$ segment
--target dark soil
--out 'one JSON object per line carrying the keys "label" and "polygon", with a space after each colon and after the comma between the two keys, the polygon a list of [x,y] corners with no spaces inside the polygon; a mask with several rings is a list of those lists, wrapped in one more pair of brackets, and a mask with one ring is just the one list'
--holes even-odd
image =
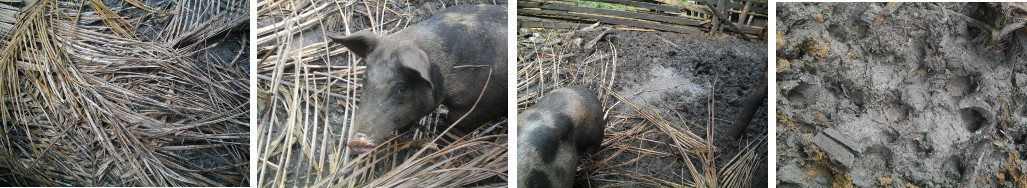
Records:
{"label": "dark soil", "polygon": [[[742,41],[732,38],[716,39],[703,35],[687,35],[674,33],[625,31],[614,34],[614,45],[618,47],[620,65],[618,75],[622,75],[613,89],[635,103],[652,105],[656,109],[667,110],[654,112],[658,114],[666,114],[665,118],[669,120],[678,119],[671,111],[677,111],[682,118],[693,123],[703,124],[709,121],[708,98],[714,96],[714,145],[721,150],[717,165],[722,167],[750,141],[756,139],[766,139],[766,104],[762,105],[750,123],[745,136],[739,141],[729,138],[726,134],[749,94],[760,80],[767,61],[766,46]],[[669,158],[662,159],[654,158],[649,161],[639,161],[641,166],[650,169],[659,169],[671,166],[668,170],[687,168],[682,163],[670,161],[681,159]],[[752,181],[753,187],[766,187],[766,163],[761,163],[759,172]],[[701,133],[706,131],[693,125],[690,130],[694,133]],[[617,111],[628,112],[633,110],[622,105]],[[660,173],[668,179],[672,179],[671,174]]]}
{"label": "dark soil", "polygon": [[[778,165],[778,187],[847,187],[908,186],[935,187],[1006,187],[1025,186],[1027,178],[1023,175],[1027,150],[1024,141],[1027,136],[1027,88],[1027,33],[1018,30],[993,41],[992,31],[973,20],[1000,27],[1022,20],[1027,12],[1010,4],[988,3],[900,3],[890,6],[886,3],[779,3],[777,11],[777,51]],[[854,141],[847,150],[831,153],[814,143],[814,136],[830,127]],[[853,163],[849,165],[839,162],[846,152],[854,155]]]}
{"label": "dark soil", "polygon": [[[612,30],[594,48],[606,54],[612,54],[611,42],[617,51],[617,70],[612,89],[637,105],[652,105],[654,112],[682,127],[686,126],[682,118],[695,125],[704,126],[709,119],[708,98],[712,96],[716,119],[714,127],[714,144],[721,152],[717,153],[717,168],[722,167],[749,142],[758,139],[766,140],[767,128],[766,101],[759,109],[742,139],[736,140],[725,136],[748,95],[760,79],[766,66],[767,58],[766,46],[761,43],[745,42],[729,36],[715,38],[705,35],[697,35],[662,32]],[[606,164],[631,163],[620,168],[672,182],[691,179],[679,156],[657,157],[644,157],[639,161],[631,162],[636,156],[620,155]],[[764,158],[751,183],[755,187],[763,187],[767,185],[766,173],[767,165]],[[590,177],[590,182],[578,182],[578,184],[599,187],[612,183],[596,179],[631,181],[626,177]],[[607,123],[618,121],[611,114],[637,114],[633,109],[623,104],[612,107]],[[578,31],[569,41],[575,41],[579,38],[586,42],[597,36],[600,31],[596,29],[588,32]],[[568,31],[519,29],[518,41],[523,41],[533,33],[562,32]],[[638,123],[620,123],[615,127],[608,127],[606,132],[629,129]],[[527,54],[536,48],[522,43],[518,48],[518,55]],[[669,148],[653,144],[640,147],[670,153]],[[591,159],[602,159],[614,155],[615,150],[606,150]],[[690,125],[689,130],[705,138],[705,129]],[[569,64],[577,64],[583,61],[585,55],[579,55]],[[579,180],[593,173],[578,171]],[[654,136],[651,140],[665,140],[669,142],[669,138]],[[612,106],[617,100],[609,100],[605,106]],[[564,80],[572,80],[574,76],[566,74]],[[758,149],[765,156],[766,149]],[[518,93],[520,98],[527,93]],[[700,164],[697,159],[692,161],[696,164]],[[602,66],[595,63],[588,66]],[[589,78],[576,78],[580,81]],[[579,65],[561,65],[572,67]],[[641,122],[632,118],[632,122]]]}

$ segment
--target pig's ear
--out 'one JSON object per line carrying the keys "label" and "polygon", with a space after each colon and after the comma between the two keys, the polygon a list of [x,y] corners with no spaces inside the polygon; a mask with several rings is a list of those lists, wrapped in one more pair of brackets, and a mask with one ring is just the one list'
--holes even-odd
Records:
{"label": "pig's ear", "polygon": [[400,62],[402,67],[418,75],[419,79],[424,81],[431,89],[433,86],[430,75],[431,73],[431,64],[425,52],[419,49],[415,49],[401,53]]}
{"label": "pig's ear", "polygon": [[346,36],[341,33],[337,32],[332,32],[330,31],[325,33],[333,42],[339,43],[347,48],[356,55],[362,58],[366,58],[369,53],[376,47],[378,40],[377,36],[373,32],[367,31],[362,31]]}

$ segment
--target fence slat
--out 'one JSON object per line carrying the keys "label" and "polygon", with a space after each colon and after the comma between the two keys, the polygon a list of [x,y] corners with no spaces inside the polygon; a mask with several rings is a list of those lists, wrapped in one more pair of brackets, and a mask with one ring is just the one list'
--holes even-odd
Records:
{"label": "fence slat", "polygon": [[568,11],[581,13],[605,15],[617,17],[632,18],[670,23],[678,23],[688,25],[701,25],[701,21],[680,17],[666,16],[662,15],[633,12],[604,9],[583,7],[575,7],[559,5],[545,3],[541,5],[535,4],[523,4],[525,5],[518,4],[520,7],[537,8]]}
{"label": "fence slat", "polygon": [[746,19],[748,15],[747,14],[751,5],[751,2],[746,2],[746,3],[741,14],[741,15],[738,20],[738,24],[740,25],[744,25]]}
{"label": "fence slat", "polygon": [[593,1],[600,2],[618,4],[648,9],[664,11],[665,12],[673,12],[675,13],[683,11],[683,8],[674,7],[670,6],[663,5],[651,3],[634,1],[628,0],[595,0]]}
{"label": "fence slat", "polygon": [[584,18],[593,21],[597,21],[612,24],[622,25],[659,30],[665,31],[698,34],[703,32],[699,29],[682,27],[659,24],[619,18],[597,16],[593,15],[582,14],[558,11],[542,10],[518,9],[516,13],[545,17],[555,17],[551,15],[558,15],[554,18],[560,18],[559,16],[573,17]]}
{"label": "fence slat", "polygon": [[[694,4],[689,4],[674,0],[647,0],[652,2],[648,2],[632,0],[585,0],[587,1],[617,4],[643,9],[616,10],[581,6],[578,1],[562,0],[552,1],[530,0],[518,0],[517,5],[519,18],[535,17],[590,22],[597,22],[666,31],[688,33],[722,33],[726,30],[740,34],[745,38],[750,34],[757,36],[764,36],[766,20],[766,15],[762,15],[757,12],[761,6],[765,7],[766,3],[759,0],[719,0],[715,2],[704,0]],[[520,27],[562,28],[573,28],[581,26],[574,24],[563,24],[550,20],[527,20],[523,21],[519,19],[518,23]],[[689,15],[688,10],[698,13],[700,17]],[[707,3],[719,4],[723,6],[706,6]],[[712,7],[716,12],[710,11]],[[753,25],[764,25],[762,27]],[[712,22],[717,22],[714,26]]]}
{"label": "fence slat", "polygon": [[556,20],[540,18],[536,17],[524,16],[518,16],[517,22],[517,26],[521,28],[536,28],[559,29],[563,29],[576,30],[590,26],[590,24],[579,23],[567,22],[563,22]]}

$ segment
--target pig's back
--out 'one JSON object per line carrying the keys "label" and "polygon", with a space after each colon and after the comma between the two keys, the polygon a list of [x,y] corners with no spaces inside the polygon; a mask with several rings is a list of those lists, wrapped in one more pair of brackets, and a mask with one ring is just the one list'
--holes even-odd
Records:
{"label": "pig's back", "polygon": [[507,32],[506,27],[507,12],[504,7],[495,5],[460,5],[447,8],[430,17],[395,34],[400,35],[406,35],[399,40],[412,40],[424,50],[435,64],[443,66],[443,69],[448,69],[454,66],[471,65],[503,66],[505,71],[506,57],[507,52],[506,37]]}
{"label": "pig's back", "polygon": [[[429,60],[438,67],[443,79],[444,95],[442,103],[448,107],[459,117],[474,107],[474,111],[456,128],[470,130],[484,123],[506,117],[507,75],[507,24],[507,12],[505,7],[493,5],[460,5],[451,7],[439,12],[427,19],[396,33],[392,40],[411,40],[429,56]],[[487,84],[486,90],[477,106],[474,103]]]}
{"label": "pig's back", "polygon": [[596,95],[589,91],[583,86],[571,86],[550,91],[544,99],[539,101],[540,104],[547,105],[559,105],[551,107],[570,118],[573,122],[575,130],[573,136],[578,149],[584,154],[591,154],[598,150],[602,141],[605,124],[603,117],[602,108]]}
{"label": "pig's back", "polygon": [[526,188],[531,187],[572,187],[575,179],[576,168],[580,155],[574,143],[572,118],[551,109],[533,107],[518,114],[518,140],[516,152],[518,156],[518,187]]}
{"label": "pig's back", "polygon": [[550,91],[530,108],[518,114],[518,143],[517,149],[520,187],[572,187],[576,168],[579,159],[597,151],[601,144],[605,123],[602,118],[602,110],[597,97],[582,86],[571,86]]}

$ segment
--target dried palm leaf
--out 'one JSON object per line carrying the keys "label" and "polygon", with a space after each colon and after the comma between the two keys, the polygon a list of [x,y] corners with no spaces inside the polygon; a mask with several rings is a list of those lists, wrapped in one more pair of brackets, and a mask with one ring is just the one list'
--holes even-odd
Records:
{"label": "dried palm leaf", "polygon": [[[30,2],[22,8],[16,25],[8,35],[12,42],[5,46],[0,61],[0,71],[4,77],[0,84],[0,112],[4,132],[0,137],[0,166],[19,175],[11,179],[0,179],[18,185],[105,186],[206,186],[247,185],[248,137],[246,98],[245,69],[237,63],[246,51],[244,41],[232,62],[200,59],[218,44],[204,37],[182,49],[166,40],[144,41],[137,36],[139,26],[127,20],[151,18],[157,13],[152,12],[133,18],[119,16],[119,12],[134,8],[153,10],[135,1],[128,1],[132,6],[112,9],[99,0],[80,2],[63,2],[52,0]],[[230,8],[191,13],[223,15],[231,9],[245,10],[246,2],[220,2]],[[217,25],[206,29],[227,30],[235,26]],[[172,15],[173,17],[193,16],[189,12]]]}

